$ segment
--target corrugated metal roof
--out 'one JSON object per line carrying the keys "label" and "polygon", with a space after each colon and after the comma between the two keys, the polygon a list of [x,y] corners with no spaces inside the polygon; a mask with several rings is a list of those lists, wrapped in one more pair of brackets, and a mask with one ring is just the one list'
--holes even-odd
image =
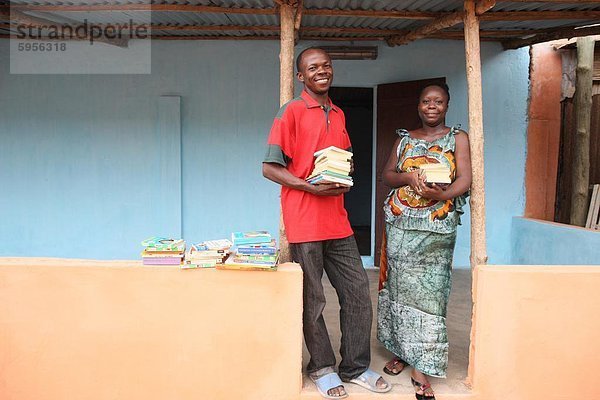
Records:
{"label": "corrugated metal roof", "polygon": [[574,11],[597,10],[600,2],[582,2],[577,3],[573,2],[569,3],[543,2],[497,2],[496,6],[492,10],[496,12],[501,11]]}
{"label": "corrugated metal roof", "polygon": [[388,11],[417,11],[440,12],[450,12],[458,9],[462,9],[464,1],[458,0],[418,0],[408,1],[386,0],[366,0],[368,1],[352,0],[347,1],[341,0],[305,0],[304,7],[308,9],[338,9]]}
{"label": "corrugated metal roof", "polygon": [[[129,10],[123,8],[136,5],[149,7],[150,1],[109,0],[75,1],[47,0],[43,1],[15,0],[10,3],[17,6],[51,6],[41,11],[32,11],[25,8],[19,9],[26,15],[56,22],[76,24],[85,20],[95,24],[122,24],[131,21],[136,24],[153,24],[152,35],[159,38],[188,36],[199,37],[261,38],[278,36],[279,15],[273,0],[174,0],[153,2],[153,6],[169,6],[171,10]],[[408,1],[386,0],[303,0],[304,9],[300,37],[317,37],[325,39],[342,39],[387,38],[399,32],[414,30],[431,22],[433,17],[463,10],[463,0],[416,0]],[[525,33],[586,25],[600,22],[600,2],[571,2],[536,2],[498,1],[494,8],[484,15],[481,25],[482,36],[493,36],[495,31],[516,31],[510,38],[524,37]],[[526,12],[575,12],[594,11],[593,17],[581,16],[577,19],[550,19],[540,18],[528,20],[487,20],[485,16],[501,12],[521,13]],[[460,38],[461,23],[444,31],[436,33],[434,37]],[[189,9],[196,6],[217,7],[228,9],[245,9],[248,13],[225,12],[207,10]],[[104,9],[68,11],[69,7],[101,5]],[[418,13],[424,18],[393,16],[388,13]],[[356,15],[364,11],[383,12],[389,15]],[[356,12],[354,15],[333,15],[332,11]],[[314,15],[315,12],[329,10],[328,15]],[[188,29],[169,29],[165,26],[180,26]],[[0,34],[7,31],[6,18]],[[6,0],[0,0],[0,6],[8,4]],[[111,11],[105,7],[116,9]]]}

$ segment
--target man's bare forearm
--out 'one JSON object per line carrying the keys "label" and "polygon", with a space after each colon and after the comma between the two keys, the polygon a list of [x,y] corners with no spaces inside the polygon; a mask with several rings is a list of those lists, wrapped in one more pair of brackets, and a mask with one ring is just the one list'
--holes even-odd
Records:
{"label": "man's bare forearm", "polygon": [[263,163],[262,168],[263,176],[266,178],[283,186],[289,187],[297,190],[301,190],[309,192],[311,191],[311,185],[307,182],[295,176],[291,173],[283,166],[275,163]]}
{"label": "man's bare forearm", "polygon": [[274,163],[263,163],[263,176],[268,179],[279,184],[293,189],[305,191],[312,194],[320,196],[336,196],[348,192],[350,188],[340,184],[332,183],[313,185],[293,175],[284,166]]}

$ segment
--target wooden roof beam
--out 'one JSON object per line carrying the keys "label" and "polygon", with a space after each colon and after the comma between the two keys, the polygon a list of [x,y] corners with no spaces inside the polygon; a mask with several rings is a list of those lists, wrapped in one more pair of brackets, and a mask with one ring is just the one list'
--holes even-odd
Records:
{"label": "wooden roof beam", "polygon": [[480,0],[476,3],[475,10],[475,14],[479,16],[485,13],[491,9],[496,5],[496,0]]}
{"label": "wooden roof beam", "polygon": [[[174,12],[215,13],[276,15],[279,14],[279,3],[277,7],[260,9],[256,8],[233,8],[214,6],[188,5],[180,4],[111,4],[75,5],[23,5],[19,4],[10,6],[6,5],[0,5],[0,9],[28,11],[53,12],[83,12],[106,11],[130,11],[149,12],[153,11]],[[362,10],[317,9],[303,9],[303,15],[329,16],[368,17],[398,19],[420,20],[433,19],[444,15],[444,13],[411,11],[386,11]]]}
{"label": "wooden roof beam", "polygon": [[502,41],[503,48],[506,50],[511,49],[515,49],[540,43],[561,39],[567,39],[592,35],[596,35],[600,34],[600,26],[591,26],[589,27],[581,28],[573,27],[565,28],[544,33],[540,33],[528,38]]}
{"label": "wooden roof beam", "polygon": [[275,31],[279,33],[280,27],[275,25],[259,25],[255,26],[245,25],[175,25],[154,24],[150,25],[151,30],[183,31],[213,31],[217,32],[228,31]]}
{"label": "wooden roof beam", "polygon": [[496,12],[489,12],[480,16],[480,21],[521,21],[544,20],[596,20],[600,19],[600,11],[587,10],[585,11],[518,11]]}
{"label": "wooden roof beam", "polygon": [[[216,32],[239,31],[268,31],[279,32],[280,27],[276,25],[260,25],[256,26],[240,25],[175,25],[154,24],[150,25],[151,30],[180,31],[212,31]],[[326,33],[349,34],[359,34],[385,36],[397,35],[407,33],[407,30],[381,29],[365,28],[343,27],[325,27],[305,26],[301,28],[304,33]],[[134,24],[133,27],[138,26]]]}
{"label": "wooden roof beam", "polygon": [[408,30],[388,29],[360,28],[348,27],[322,27],[306,26],[302,28],[303,32],[320,33],[328,33],[351,34],[361,34],[383,36],[387,36],[400,35],[408,33]]}
{"label": "wooden roof beam", "polygon": [[[517,30],[480,30],[480,36],[482,40],[488,38],[493,38],[497,40],[519,38],[523,36],[528,36],[540,33],[544,33],[548,30],[533,30],[519,29]],[[452,30],[450,31],[446,31],[440,32],[434,35],[440,36],[444,36],[448,38],[464,38],[464,31]]]}
{"label": "wooden roof beam", "polygon": [[[149,38],[153,40],[280,40],[279,35],[259,36],[250,35],[242,36],[187,36],[183,35],[179,36],[167,35],[160,35],[158,36],[150,36]],[[65,39],[45,37],[41,37],[39,38],[26,38],[20,40],[60,41],[65,41]],[[0,34],[0,38],[11,39],[15,39],[18,37],[14,34]],[[84,39],[80,39],[75,38],[66,40],[86,40]]]}
{"label": "wooden roof beam", "polygon": [[[233,8],[213,6],[174,4],[111,4],[75,5],[0,5],[0,10],[54,12],[130,11],[151,12],[151,11],[238,14],[275,15],[279,13],[279,6],[270,8]],[[582,11],[523,11],[489,12],[480,16],[481,21],[517,21],[540,20],[600,20],[600,11],[592,10],[584,10]],[[449,13],[410,11],[343,10],[337,9],[303,9],[303,15],[324,16],[336,16],[380,18],[414,20],[424,20],[441,18]],[[485,1],[478,4],[480,15],[484,5]]]}
{"label": "wooden roof beam", "polygon": [[[391,38],[386,42],[391,46],[399,45],[403,45],[415,40],[429,36],[434,33],[453,26],[463,22],[466,14],[462,11],[446,15],[435,20],[430,23],[416,29],[403,35],[399,35]],[[486,12],[495,6],[496,2],[495,0],[479,0],[475,6],[475,14],[480,15]]]}
{"label": "wooden roof beam", "polygon": [[[230,40],[255,40],[259,41],[266,40],[280,40],[280,36],[278,35],[267,35],[263,36],[249,35],[232,36],[220,35],[151,35],[149,38],[153,40],[221,40],[225,41]],[[346,42],[381,41],[385,40],[385,36],[346,37],[328,37],[309,35],[303,35],[302,40],[329,42]],[[463,40],[463,36],[447,35],[443,32],[431,35],[432,38],[443,40]],[[38,38],[26,38],[22,40],[32,40],[53,41],[58,40],[63,41],[66,39],[44,37]],[[0,34],[0,38],[18,38],[15,34],[6,33],[8,34]],[[0,29],[10,29],[10,24],[0,23]],[[499,38],[481,38],[481,41],[499,41]],[[77,40],[76,38],[71,40]]]}
{"label": "wooden roof beam", "polygon": [[81,5],[27,5],[16,4],[12,5],[0,5],[0,9],[23,11],[56,12],[96,12],[94,11],[115,12],[129,11],[146,12],[156,11],[165,12],[181,12],[235,14],[247,14],[274,15],[278,14],[278,7],[258,9],[260,8],[236,8],[213,6],[174,4],[103,4]]}
{"label": "wooden roof beam", "polygon": [[[275,32],[279,33],[280,27],[275,25],[260,25],[256,26],[242,25],[175,25],[153,24],[149,26],[152,31],[173,31],[216,32],[246,31],[251,32]],[[364,34],[375,40],[380,40],[383,38],[396,35],[403,35],[410,32],[406,30],[342,27],[324,27],[306,26],[301,29],[305,33]],[[482,38],[513,38],[528,35],[547,33],[549,29],[537,30],[489,30],[480,32]],[[457,39],[461,39],[465,36],[463,31],[454,30],[434,33],[430,37],[440,38]],[[362,37],[338,37],[337,39],[350,41],[362,39]],[[0,28],[7,29],[11,29],[10,23],[0,23]],[[132,24],[131,28],[137,28],[140,24]],[[324,37],[312,35],[311,38],[316,39]],[[154,35],[154,38],[159,38],[161,35]],[[104,27],[107,24],[97,24]],[[239,36],[231,36],[234,39]],[[306,40],[307,36],[302,36]],[[258,40],[261,37],[256,36]]]}
{"label": "wooden roof beam", "polygon": [[464,21],[464,12],[460,12],[456,12],[437,19],[429,23],[403,35],[394,36],[387,40],[387,44],[390,46],[403,45],[418,39],[423,38],[431,34],[456,25]]}
{"label": "wooden roof beam", "polygon": [[[343,27],[323,27],[307,26],[302,28],[304,34],[301,39],[308,40],[347,41],[380,40],[393,36],[401,36],[410,33],[405,30]],[[523,43],[520,47],[528,45],[529,42],[543,40],[541,41],[553,40],[555,38],[545,39],[548,35],[553,33],[556,29],[532,29],[507,30],[484,30],[479,32],[482,40],[491,40],[501,41],[503,38],[505,43],[513,43],[513,46]],[[160,31],[178,32],[182,31],[205,32],[228,32],[237,31],[260,32],[275,32],[279,34],[280,27],[275,25],[260,25],[256,26],[242,25],[177,25],[151,24],[150,29],[155,32]],[[186,35],[152,35],[153,39],[168,38],[176,38],[171,40],[191,38],[198,40],[205,38],[217,38],[223,40],[241,38],[248,40],[255,38],[256,40],[271,39],[275,37],[267,36],[239,35],[226,37],[213,35],[198,36]],[[429,37],[439,39],[455,39],[460,40],[464,38],[464,30],[453,30],[451,31],[440,31],[432,33]],[[562,38],[579,36],[571,34],[575,32],[580,35],[586,34],[591,31],[578,29],[574,31],[575,27],[571,27],[562,30],[559,36]],[[367,36],[361,37],[337,37],[315,36],[319,34],[362,34]],[[15,28],[14,24],[6,23],[0,23],[0,28],[8,30]],[[48,21],[44,24],[57,24],[59,23]],[[130,28],[136,28],[141,25],[133,24]],[[9,19],[8,15],[0,12],[0,16],[4,15]],[[37,20],[38,24],[33,26],[42,25],[41,21]],[[107,24],[97,24],[102,27]],[[528,38],[522,39],[523,35]]]}
{"label": "wooden roof beam", "polygon": [[413,11],[387,11],[365,10],[351,10],[329,9],[304,9],[304,15],[321,16],[361,17],[376,18],[403,19],[410,20],[423,20],[434,19],[445,15],[446,13]]}
{"label": "wooden roof beam", "polygon": [[[184,36],[162,35],[150,37],[154,40],[280,40],[279,35],[259,36],[248,35],[244,36]],[[383,36],[376,37],[361,37],[357,38],[351,37],[332,37],[310,36],[302,36],[303,40],[330,42],[346,42],[381,41],[385,39]],[[446,40],[463,40],[463,37],[438,36],[440,37],[433,36],[437,39]],[[482,41],[498,41],[498,39],[481,38]]]}
{"label": "wooden roof beam", "polygon": [[599,2],[596,0],[509,0],[512,2],[517,2],[517,3],[521,2],[525,3],[529,2],[533,2],[540,3],[538,2],[547,3],[578,3],[576,4],[586,3],[593,4]]}

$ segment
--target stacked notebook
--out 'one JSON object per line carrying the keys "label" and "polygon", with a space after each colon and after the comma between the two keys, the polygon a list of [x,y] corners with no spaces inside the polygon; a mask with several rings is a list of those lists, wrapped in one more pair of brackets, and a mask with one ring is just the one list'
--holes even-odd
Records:
{"label": "stacked notebook", "polygon": [[430,183],[443,184],[451,184],[450,173],[450,169],[447,165],[439,163],[430,163],[428,164],[424,164],[419,167],[421,171],[425,176],[426,182]]}
{"label": "stacked notebook", "polygon": [[236,232],[232,234],[234,247],[231,255],[227,258],[223,264],[217,264],[215,268],[220,269],[267,271],[275,271],[277,268],[277,264],[279,253],[275,241],[267,231],[255,231],[253,232]]}
{"label": "stacked notebook", "polygon": [[239,246],[251,244],[260,244],[269,243],[273,240],[271,236],[268,231],[250,231],[246,232],[232,232],[232,238],[233,246],[237,247]]}
{"label": "stacked notebook", "polygon": [[349,176],[351,168],[351,159],[354,153],[331,146],[314,153],[315,158],[313,171],[306,180],[311,184],[330,183],[338,183],[347,186],[353,186],[353,179]]}
{"label": "stacked notebook", "polygon": [[220,239],[216,240],[211,240],[192,245],[190,249],[187,253],[184,261],[181,267],[182,269],[203,268],[213,268],[223,263],[229,254],[232,242],[227,239]]}
{"label": "stacked notebook", "polygon": [[184,239],[173,239],[155,236],[142,241],[141,243],[145,248],[141,254],[144,265],[181,265],[184,255],[186,246]]}

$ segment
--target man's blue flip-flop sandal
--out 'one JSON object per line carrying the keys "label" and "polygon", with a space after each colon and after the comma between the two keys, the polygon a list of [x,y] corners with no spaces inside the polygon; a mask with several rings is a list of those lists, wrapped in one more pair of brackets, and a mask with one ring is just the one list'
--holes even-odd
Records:
{"label": "man's blue flip-flop sandal", "polygon": [[392,385],[384,380],[386,382],[386,386],[382,388],[378,387],[377,384],[378,379],[383,377],[375,372],[369,369],[367,369],[364,373],[359,376],[358,377],[348,381],[348,382],[356,384],[364,388],[373,392],[380,393],[384,393],[388,392],[392,389]]}
{"label": "man's blue flip-flop sandal", "polygon": [[324,398],[329,399],[343,399],[349,396],[346,394],[339,396],[333,396],[328,394],[328,391],[335,388],[339,386],[343,387],[343,383],[339,377],[337,373],[333,372],[316,379],[312,379],[316,386],[319,392]]}

